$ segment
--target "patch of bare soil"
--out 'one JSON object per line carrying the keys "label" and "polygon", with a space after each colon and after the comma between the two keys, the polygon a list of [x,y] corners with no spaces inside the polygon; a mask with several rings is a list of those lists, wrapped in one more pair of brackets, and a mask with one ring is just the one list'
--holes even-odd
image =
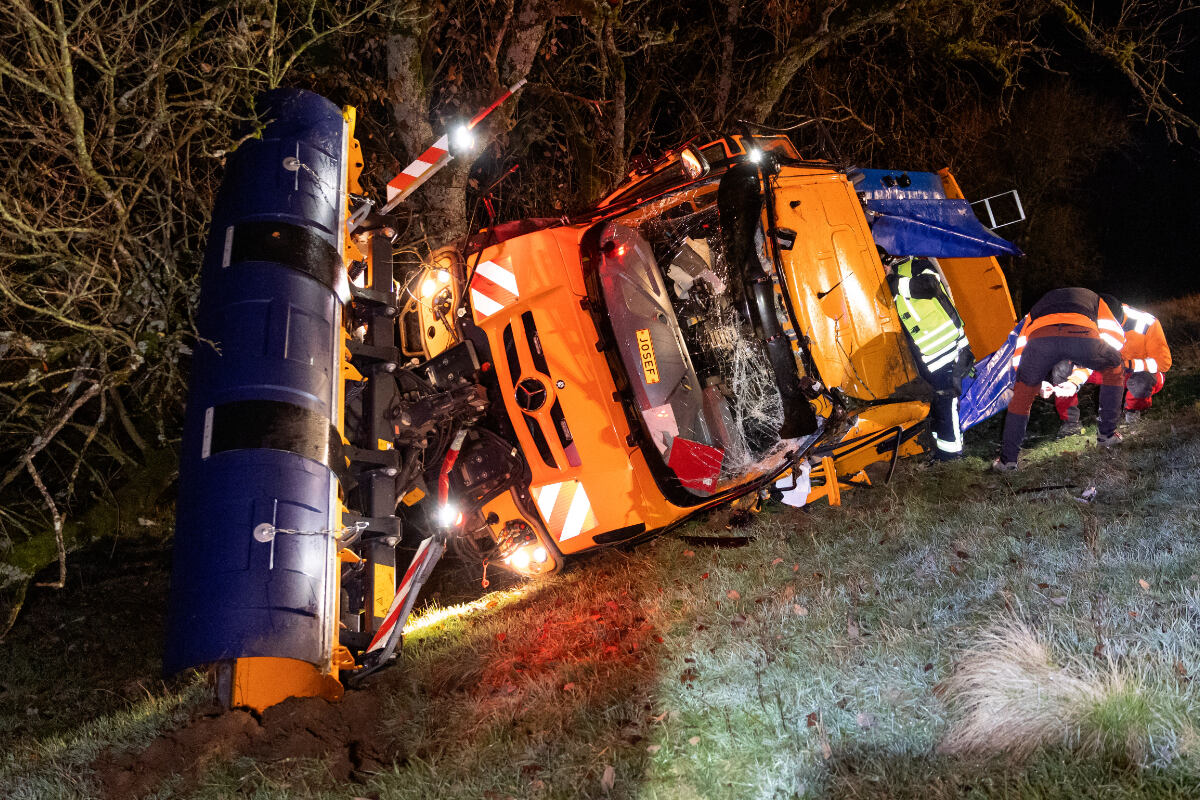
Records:
{"label": "patch of bare soil", "polygon": [[224,712],[215,708],[199,711],[186,725],[161,737],[139,752],[105,752],[92,765],[105,798],[139,798],[151,793],[165,780],[178,775],[186,786],[195,783],[206,770],[216,764],[242,755],[266,762],[305,758],[324,759],[331,778],[339,782],[358,781],[404,757],[397,744],[378,740],[381,712],[379,698],[369,691],[351,691],[337,704],[318,698],[294,698],[264,711],[260,717],[243,710]]}

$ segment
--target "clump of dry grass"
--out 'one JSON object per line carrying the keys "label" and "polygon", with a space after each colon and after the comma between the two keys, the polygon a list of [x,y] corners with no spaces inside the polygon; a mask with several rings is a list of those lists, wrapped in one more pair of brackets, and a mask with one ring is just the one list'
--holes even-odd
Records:
{"label": "clump of dry grass", "polygon": [[1057,662],[1044,638],[1024,624],[1013,621],[991,628],[961,659],[952,675],[942,684],[943,698],[954,721],[939,747],[943,753],[980,756],[1007,756],[1021,761],[1044,748],[1063,747],[1081,755],[1106,757],[1128,765],[1145,765],[1150,759],[1185,755],[1196,748],[1197,736],[1188,696],[1183,690],[1150,681],[1146,675],[1120,667],[1111,660],[1099,667],[1078,659]]}

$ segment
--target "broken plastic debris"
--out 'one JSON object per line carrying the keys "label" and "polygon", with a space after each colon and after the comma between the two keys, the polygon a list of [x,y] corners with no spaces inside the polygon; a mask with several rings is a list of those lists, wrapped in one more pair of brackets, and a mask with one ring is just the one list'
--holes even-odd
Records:
{"label": "broken plastic debris", "polygon": [[1090,486],[1082,493],[1083,494],[1075,499],[1085,503],[1091,503],[1095,498],[1097,494],[1097,490],[1095,486]]}
{"label": "broken plastic debris", "polygon": [[[805,460],[783,477],[776,482],[775,487],[783,490],[781,501],[785,504],[798,508],[804,506],[811,491],[810,473],[811,467],[807,460]],[[795,486],[789,489],[785,488],[792,485],[794,475],[795,477]]]}

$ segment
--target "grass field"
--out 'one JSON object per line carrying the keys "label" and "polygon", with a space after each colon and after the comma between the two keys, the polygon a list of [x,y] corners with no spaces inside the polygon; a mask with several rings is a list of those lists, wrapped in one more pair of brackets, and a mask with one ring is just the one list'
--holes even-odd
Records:
{"label": "grass field", "polygon": [[[681,535],[745,535],[746,546],[722,550],[673,535],[628,553],[609,551],[553,580],[498,593],[459,615],[430,608],[429,623],[408,637],[401,663],[368,688],[385,721],[373,735],[395,763],[342,776],[323,758],[215,756],[188,777],[162,782],[154,797],[637,798],[1194,798],[1200,795],[1200,378],[1196,357],[1183,357],[1151,411],[1116,452],[1096,449],[1094,421],[1086,436],[1056,441],[1050,407],[1039,403],[1021,472],[1001,475],[985,471],[999,439],[996,421],[968,434],[969,458],[952,465],[901,464],[891,484],[846,492],[842,508],[770,506],[747,527],[726,532],[721,516],[690,525]],[[89,797],[100,791],[92,769],[98,752],[136,752],[202,702],[198,684],[151,688],[100,719],[84,707],[25,738],[14,733],[20,721],[2,720],[9,750],[0,767],[0,793],[7,797]]]}

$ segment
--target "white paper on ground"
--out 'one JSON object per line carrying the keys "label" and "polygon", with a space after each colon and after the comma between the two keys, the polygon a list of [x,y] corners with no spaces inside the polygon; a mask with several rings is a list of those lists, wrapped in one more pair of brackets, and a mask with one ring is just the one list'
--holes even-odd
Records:
{"label": "white paper on ground", "polygon": [[[811,491],[810,472],[810,465],[806,459],[797,466],[793,467],[792,474],[786,474],[776,482],[776,488],[783,489],[782,502],[790,506],[799,508],[804,506]],[[785,488],[791,484],[793,475],[795,476],[795,488],[789,490]]]}

